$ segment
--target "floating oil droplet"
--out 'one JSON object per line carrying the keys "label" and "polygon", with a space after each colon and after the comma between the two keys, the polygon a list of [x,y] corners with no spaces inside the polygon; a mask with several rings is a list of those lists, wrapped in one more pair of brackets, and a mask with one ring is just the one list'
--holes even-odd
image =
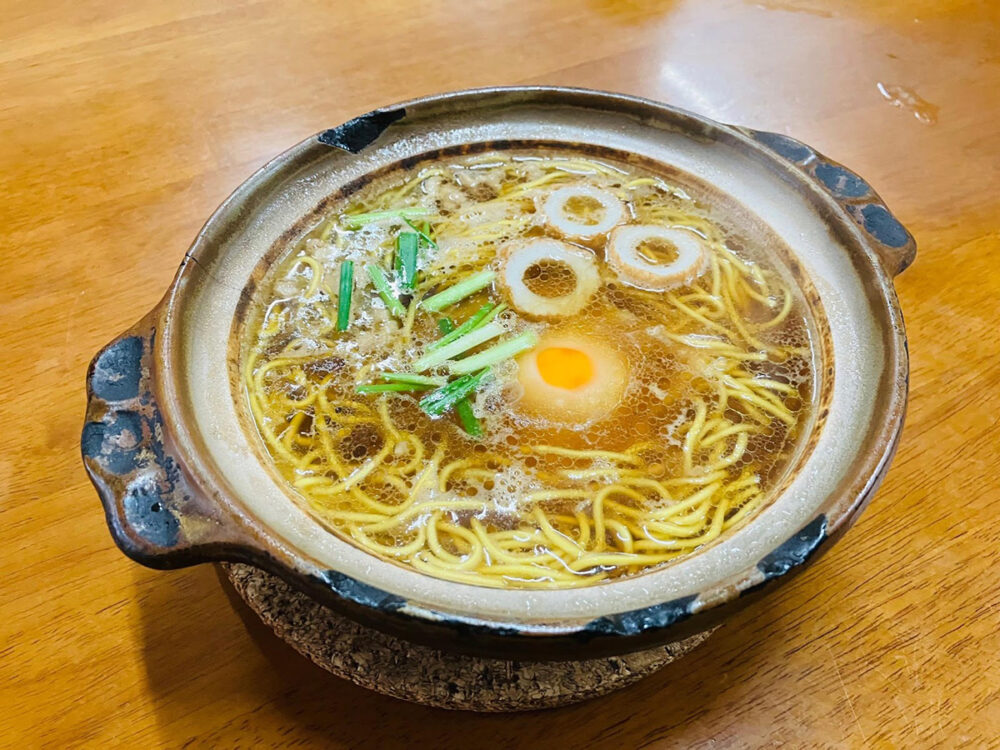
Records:
{"label": "floating oil droplet", "polygon": [[906,110],[912,113],[917,120],[928,125],[936,124],[939,107],[927,101],[918,95],[913,89],[901,85],[878,82],[877,87],[882,97],[893,106]]}

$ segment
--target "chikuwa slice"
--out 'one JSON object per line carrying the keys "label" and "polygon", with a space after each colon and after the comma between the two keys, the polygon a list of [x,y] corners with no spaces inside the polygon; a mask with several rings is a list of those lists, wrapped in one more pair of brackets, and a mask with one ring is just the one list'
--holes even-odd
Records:
{"label": "chikuwa slice", "polygon": [[705,271],[708,263],[708,254],[704,241],[696,234],[688,230],[651,225],[629,225],[618,227],[611,232],[606,250],[606,260],[610,266],[623,281],[640,288],[655,291],[662,291],[688,284]]}
{"label": "chikuwa slice", "polygon": [[500,267],[499,282],[517,311],[536,318],[555,318],[571,316],[583,310],[601,284],[596,257],[591,251],[551,238],[538,238],[509,243],[497,253]]}
{"label": "chikuwa slice", "polygon": [[546,197],[541,206],[541,210],[549,227],[568,239],[589,239],[605,234],[624,220],[626,213],[623,203],[610,192],[595,187],[583,185],[572,185],[556,189]]}

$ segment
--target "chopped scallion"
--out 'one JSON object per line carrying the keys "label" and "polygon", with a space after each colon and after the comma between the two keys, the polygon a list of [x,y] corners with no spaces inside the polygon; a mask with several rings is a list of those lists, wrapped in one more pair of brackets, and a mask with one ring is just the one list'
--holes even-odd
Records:
{"label": "chopped scallion", "polygon": [[404,222],[418,234],[422,240],[423,240],[430,246],[436,249],[439,248],[437,244],[429,235],[429,226],[426,221],[422,223],[424,228],[420,228],[409,219],[404,217]]}
{"label": "chopped scallion", "polygon": [[489,374],[489,367],[476,373],[466,375],[453,381],[447,385],[423,397],[419,403],[421,408],[427,413],[434,416],[441,415],[466,396],[474,391]]}
{"label": "chopped scallion", "polygon": [[455,403],[455,411],[464,430],[473,437],[482,437],[483,433],[482,425],[474,413],[472,405],[468,397],[464,397]]}
{"label": "chopped scallion", "polygon": [[343,216],[342,221],[348,228],[357,229],[374,222],[392,218],[401,218],[405,220],[409,218],[417,218],[425,216],[429,213],[428,209],[413,207],[363,213]]}
{"label": "chopped scallion", "polygon": [[480,308],[476,313],[456,329],[452,326],[452,330],[436,341],[430,344],[428,349],[431,350],[437,349],[476,329],[480,324],[490,313],[494,308],[494,304],[488,303]]}
{"label": "chopped scallion", "polygon": [[412,383],[382,383],[378,384],[370,384],[358,385],[355,390],[359,393],[380,393],[389,392],[424,391],[433,389],[434,385],[427,385]]}
{"label": "chopped scallion", "polygon": [[365,267],[377,290],[390,312],[398,317],[405,317],[406,310],[396,297],[381,267],[373,264],[370,264]]}
{"label": "chopped scallion", "polygon": [[478,325],[482,325],[491,321],[497,317],[501,313],[508,309],[508,305],[505,303],[500,303],[493,308],[483,319]]}
{"label": "chopped scallion", "polygon": [[444,346],[427,353],[414,362],[413,369],[417,372],[422,372],[445,362],[485,342],[502,334],[505,330],[497,323],[490,323],[455,340]]}
{"label": "chopped scallion", "polygon": [[494,280],[496,275],[494,271],[486,269],[472,275],[451,287],[426,299],[421,303],[421,307],[429,311],[436,312],[461,300],[490,285]]}
{"label": "chopped scallion", "polygon": [[[483,435],[482,425],[473,412],[473,407],[467,395],[455,403],[455,409],[464,430],[469,434],[477,438]],[[453,321],[449,318],[445,317],[438,321],[438,325],[439,329],[444,336],[450,334],[456,329]]]}
{"label": "chopped scallion", "polygon": [[382,372],[381,377],[386,381],[402,383],[406,383],[436,387],[445,385],[447,381],[446,377],[438,376],[427,376],[409,373],[402,373]]}
{"label": "chopped scallion", "polygon": [[419,234],[411,232],[399,233],[397,240],[397,262],[401,275],[401,287],[405,289],[414,289],[417,272],[417,261]]}
{"label": "chopped scallion", "polygon": [[[513,338],[495,345],[484,351],[449,364],[449,370],[452,374],[461,375],[474,372],[511,358],[520,353],[535,346],[538,342],[538,338],[534,331],[529,330]],[[483,328],[489,327],[496,324],[489,324]]]}
{"label": "chopped scallion", "polygon": [[338,305],[337,326],[337,331],[346,331],[350,323],[350,319],[351,301],[353,289],[353,261],[345,260],[340,264]]}

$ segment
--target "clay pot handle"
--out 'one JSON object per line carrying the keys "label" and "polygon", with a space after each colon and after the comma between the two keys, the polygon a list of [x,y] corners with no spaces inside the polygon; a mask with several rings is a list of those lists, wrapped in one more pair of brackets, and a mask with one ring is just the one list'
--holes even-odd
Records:
{"label": "clay pot handle", "polygon": [[90,364],[87,377],[88,405],[81,443],[84,464],[104,506],[107,522],[116,544],[131,558],[153,568],[175,568],[213,560],[242,558],[247,538],[239,523],[219,506],[208,493],[198,490],[174,456],[155,393],[152,359],[157,317],[155,312],[103,348]]}
{"label": "clay pot handle", "polygon": [[894,216],[878,195],[864,179],[842,165],[827,158],[804,143],[783,134],[739,128],[745,133],[797,167],[817,182],[867,234],[875,251],[889,274],[895,276],[907,268],[914,260],[917,246],[912,236]]}

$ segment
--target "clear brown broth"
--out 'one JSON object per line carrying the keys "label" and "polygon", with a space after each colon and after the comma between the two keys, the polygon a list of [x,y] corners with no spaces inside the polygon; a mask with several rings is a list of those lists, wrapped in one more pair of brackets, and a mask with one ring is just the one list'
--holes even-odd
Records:
{"label": "clear brown broth", "polygon": [[[479,585],[560,588],[643,572],[708,544],[743,523],[761,506],[789,463],[808,418],[814,380],[808,307],[768,250],[738,236],[705,204],[665,177],[611,161],[597,161],[572,154],[508,152],[440,160],[389,175],[330,206],[308,233],[291,243],[256,294],[243,346],[244,380],[254,419],[275,465],[294,488],[303,506],[335,532],[372,553],[441,577]],[[357,385],[378,382],[379,371],[408,372],[416,356],[440,337],[439,315],[423,313],[416,302],[497,262],[497,249],[513,241],[557,235],[539,216],[539,203],[555,186],[589,185],[622,197],[630,223],[683,227],[703,237],[713,265],[689,285],[659,293],[624,283],[602,259],[605,237],[571,242],[596,253],[601,284],[582,311],[564,320],[539,320],[511,309],[497,317],[511,336],[530,328],[547,340],[581,341],[625,366],[624,386],[614,406],[583,420],[529,406],[519,374],[526,358],[493,365],[492,379],[473,399],[485,435],[476,440],[464,432],[454,413],[432,418],[418,404],[423,393],[359,394]],[[391,270],[395,236],[411,229],[394,218],[353,229],[342,216],[398,208],[425,208],[438,249],[423,247],[418,288],[402,298],[413,314],[400,319],[390,314],[361,269],[366,262]],[[543,262],[531,268],[524,283],[542,297],[560,297],[575,280],[565,267]],[[351,327],[342,333],[335,329],[340,263],[347,258],[356,263]],[[510,302],[494,284],[443,311],[458,324],[487,303]],[[686,450],[702,409],[711,427]]]}

